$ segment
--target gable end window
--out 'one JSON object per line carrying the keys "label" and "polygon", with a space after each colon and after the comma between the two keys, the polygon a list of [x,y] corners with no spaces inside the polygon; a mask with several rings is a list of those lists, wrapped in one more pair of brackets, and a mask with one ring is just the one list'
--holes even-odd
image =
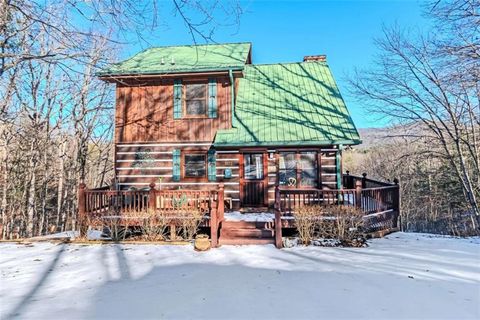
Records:
{"label": "gable end window", "polygon": [[200,84],[185,84],[185,109],[184,113],[186,117],[207,117],[207,84],[202,83]]}
{"label": "gable end window", "polygon": [[184,178],[199,178],[206,177],[206,154],[185,154],[184,159]]}

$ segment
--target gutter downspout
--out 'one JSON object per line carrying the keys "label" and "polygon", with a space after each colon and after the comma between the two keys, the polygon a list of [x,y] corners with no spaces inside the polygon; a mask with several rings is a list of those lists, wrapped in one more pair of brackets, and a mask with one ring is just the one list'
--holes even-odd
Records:
{"label": "gutter downspout", "polygon": [[231,84],[231,104],[232,122],[232,128],[235,128],[236,126],[235,107],[235,83],[234,81],[232,69],[229,69],[229,76]]}

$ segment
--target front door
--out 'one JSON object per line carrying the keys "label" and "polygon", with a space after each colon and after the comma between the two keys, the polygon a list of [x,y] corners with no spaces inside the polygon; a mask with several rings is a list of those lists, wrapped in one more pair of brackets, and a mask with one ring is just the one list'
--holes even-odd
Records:
{"label": "front door", "polygon": [[266,180],[266,170],[265,166],[266,158],[266,154],[262,153],[244,153],[243,156],[241,178],[241,200],[243,206],[265,206],[265,196],[267,191]]}

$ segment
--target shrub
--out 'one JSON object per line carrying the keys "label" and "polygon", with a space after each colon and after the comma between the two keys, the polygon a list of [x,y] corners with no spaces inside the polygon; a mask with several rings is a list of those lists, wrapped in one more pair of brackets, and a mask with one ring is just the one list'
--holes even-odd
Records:
{"label": "shrub", "polygon": [[204,214],[198,209],[190,208],[192,209],[182,209],[177,211],[176,214],[179,218],[181,230],[180,236],[185,240],[192,240],[197,232],[200,224],[203,218]]}
{"label": "shrub", "polygon": [[[294,214],[298,235],[302,244],[309,245],[313,240],[320,239],[336,239],[340,245],[347,246],[362,246],[366,243],[363,233],[364,228],[363,211],[354,207],[333,205],[329,206],[313,205],[311,206],[303,206],[296,208]],[[321,241],[315,241],[315,243],[324,243]]]}
{"label": "shrub", "polygon": [[104,234],[114,241],[123,241],[136,230],[140,230],[142,239],[146,241],[154,241],[165,240],[167,237],[167,231],[171,225],[175,225],[177,234],[170,234],[170,239],[174,238],[178,235],[184,240],[192,240],[197,232],[204,215],[200,209],[188,207],[171,210],[158,210],[150,209],[146,211],[123,211],[121,214],[117,211],[112,210],[101,214],[93,215],[89,216],[85,225],[94,228],[101,228]]}
{"label": "shrub", "polygon": [[118,211],[119,210],[111,209],[107,211],[100,214],[92,215],[88,217],[87,224],[90,228],[101,228],[103,233],[107,236],[113,241],[123,241],[131,234],[130,229],[132,222],[139,221],[145,216],[145,212],[129,211],[125,211],[120,214]]}
{"label": "shrub", "polygon": [[164,211],[147,210],[147,217],[143,218],[141,229],[144,240],[149,241],[153,241],[164,240],[166,239],[167,229],[171,222],[171,218],[170,218],[168,213]]}
{"label": "shrub", "polygon": [[319,222],[319,230],[328,230],[323,236],[320,232],[320,237],[338,239],[341,245],[348,246],[361,246],[366,243],[363,235],[364,225],[364,214],[362,210],[349,206],[337,206],[334,205],[330,206],[324,207],[324,212],[322,218]]}
{"label": "shrub", "polygon": [[138,225],[138,223],[147,217],[147,213],[143,211],[129,210],[125,210],[120,213],[113,209],[111,214],[104,215],[102,216],[103,224],[106,227],[108,236],[114,241],[122,241],[131,235],[130,228],[132,226]]}
{"label": "shrub", "polygon": [[313,206],[302,206],[295,209],[294,213],[295,221],[300,240],[305,245],[309,245],[314,238],[318,219],[322,212],[321,210],[321,206],[315,205]]}

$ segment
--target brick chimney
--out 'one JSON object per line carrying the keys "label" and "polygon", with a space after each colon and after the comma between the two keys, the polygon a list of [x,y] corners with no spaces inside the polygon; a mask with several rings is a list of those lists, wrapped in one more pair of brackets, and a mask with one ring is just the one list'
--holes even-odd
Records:
{"label": "brick chimney", "polygon": [[311,55],[309,56],[304,56],[303,61],[306,62],[312,62],[318,61],[325,62],[326,60],[326,55]]}

